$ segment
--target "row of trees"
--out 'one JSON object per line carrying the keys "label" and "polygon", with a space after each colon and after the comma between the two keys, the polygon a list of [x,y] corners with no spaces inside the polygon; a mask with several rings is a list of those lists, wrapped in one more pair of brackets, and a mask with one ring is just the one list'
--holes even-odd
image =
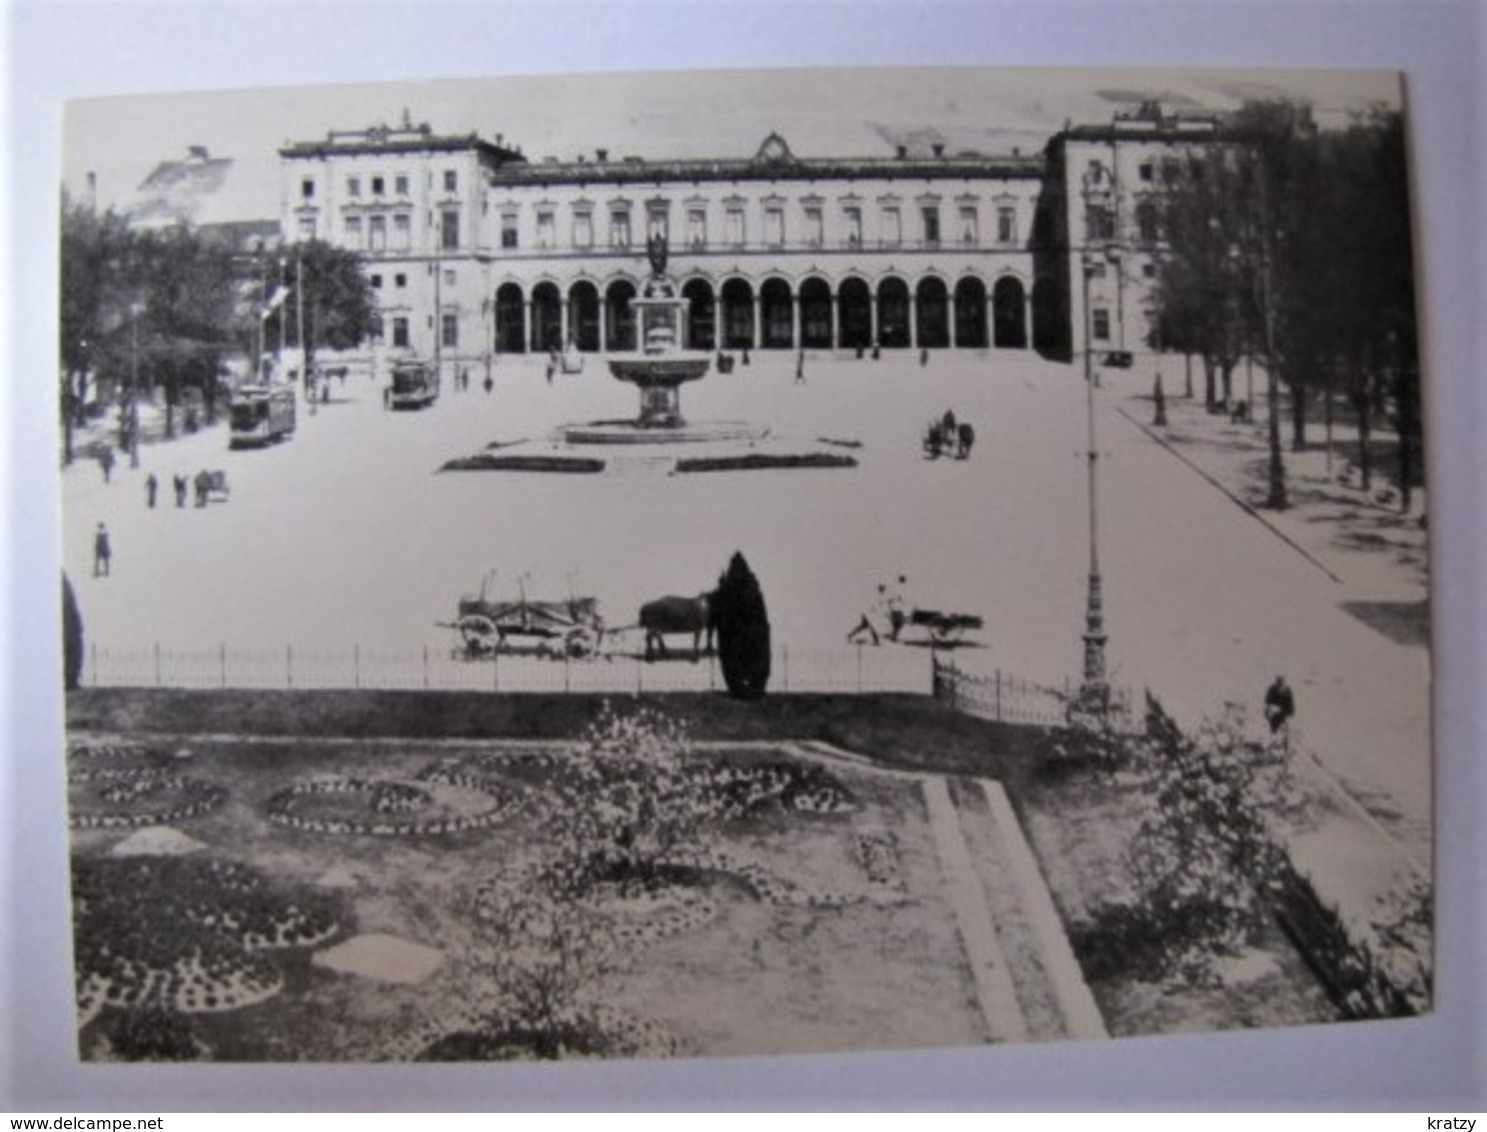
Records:
{"label": "row of trees", "polygon": [[[227,242],[183,225],[160,230],[136,230],[112,210],[102,212],[63,196],[61,217],[59,374],[65,460],[73,459],[73,433],[103,381],[118,389],[119,443],[129,449],[137,439],[137,399],[160,389],[164,394],[166,435],[176,431],[175,413],[187,388],[197,390],[208,420],[214,418],[220,382],[228,357],[256,356],[262,344],[285,342],[298,350],[302,314],[309,366],[317,345],[337,349],[354,347],[371,336],[376,315],[375,302],[357,255],[317,240],[296,246],[290,259],[272,251],[247,256]],[[272,296],[299,286],[303,293],[271,308]]]}
{"label": "row of trees", "polygon": [[[1319,130],[1308,108],[1286,102],[1262,102],[1246,105],[1232,121],[1231,145],[1188,158],[1185,174],[1159,203],[1164,249],[1154,292],[1152,345],[1202,357],[1208,404],[1232,400],[1232,377],[1241,360],[1260,361],[1272,381],[1272,410],[1278,395],[1273,380],[1283,381],[1291,393],[1291,441],[1296,451],[1306,447],[1308,414],[1319,400],[1329,434],[1339,394],[1346,401],[1359,434],[1358,465],[1366,489],[1373,471],[1369,442],[1379,422],[1390,423],[1399,437],[1398,484],[1405,509],[1419,471],[1419,378],[1406,145],[1402,116],[1396,111],[1377,111],[1341,130]],[[1271,506],[1284,507],[1278,417],[1273,417]]]}

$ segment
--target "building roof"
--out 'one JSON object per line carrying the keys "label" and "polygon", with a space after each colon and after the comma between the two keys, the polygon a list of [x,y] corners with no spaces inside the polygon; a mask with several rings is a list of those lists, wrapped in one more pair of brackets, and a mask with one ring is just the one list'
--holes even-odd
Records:
{"label": "building roof", "polygon": [[511,162],[519,163],[526,161],[519,149],[488,141],[473,133],[462,135],[436,135],[427,122],[414,126],[406,121],[399,127],[390,127],[384,124],[360,130],[330,131],[324,140],[289,143],[279,149],[280,157],[288,159],[320,159],[333,156],[418,154],[436,152],[451,153],[473,151],[488,165],[496,166]]}
{"label": "building roof", "polygon": [[970,154],[922,156],[903,153],[895,157],[798,158],[773,134],[753,157],[649,160],[636,157],[567,161],[549,159],[544,162],[506,165],[492,171],[489,178],[494,186],[545,184],[635,184],[685,181],[700,182],[734,181],[738,182],[890,179],[941,180],[966,179],[1040,179],[1046,170],[1044,157],[1016,155],[994,156]]}

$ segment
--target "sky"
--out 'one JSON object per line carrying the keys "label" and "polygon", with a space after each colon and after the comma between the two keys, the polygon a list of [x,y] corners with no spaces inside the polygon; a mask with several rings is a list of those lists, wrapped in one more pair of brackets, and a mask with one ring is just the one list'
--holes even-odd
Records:
{"label": "sky", "polygon": [[1388,71],[1209,71],[955,67],[822,69],[562,75],[275,88],[78,100],[67,104],[63,175],[67,188],[78,193],[95,172],[100,205],[123,206],[157,163],[184,157],[189,146],[206,146],[214,157],[234,158],[234,172],[215,206],[213,219],[261,219],[278,215],[277,148],[287,142],[322,139],[331,129],[357,129],[404,120],[429,123],[437,133],[501,136],[535,161],[551,155],[567,160],[603,147],[616,157],[748,157],[771,131],[779,131],[801,156],[887,156],[901,143],[920,149],[941,141],[947,152],[1036,153],[1063,125],[1107,122],[1114,112],[1154,97],[1168,110],[1196,114],[1234,109],[1246,98],[1291,97],[1311,104],[1322,125],[1345,123],[1348,115],[1374,105],[1400,106],[1400,77]]}

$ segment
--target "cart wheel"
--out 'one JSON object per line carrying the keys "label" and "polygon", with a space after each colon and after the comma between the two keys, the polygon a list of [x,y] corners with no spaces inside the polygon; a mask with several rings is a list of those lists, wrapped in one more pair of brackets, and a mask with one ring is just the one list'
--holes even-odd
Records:
{"label": "cart wheel", "polygon": [[595,650],[595,643],[592,635],[587,629],[579,628],[569,632],[565,639],[565,647],[568,658],[579,659],[591,657]]}
{"label": "cart wheel", "polygon": [[489,618],[483,615],[476,614],[464,617],[457,624],[467,649],[474,655],[492,649],[492,639],[496,634],[496,624]]}

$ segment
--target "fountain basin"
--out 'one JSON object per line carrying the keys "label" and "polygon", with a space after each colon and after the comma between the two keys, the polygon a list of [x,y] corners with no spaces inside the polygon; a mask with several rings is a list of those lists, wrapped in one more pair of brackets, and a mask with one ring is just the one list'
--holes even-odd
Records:
{"label": "fountain basin", "polygon": [[717,421],[660,423],[648,424],[643,420],[628,419],[590,422],[565,425],[555,431],[552,438],[570,445],[605,445],[690,444],[726,441],[752,443],[768,435],[769,427],[742,421]]}

